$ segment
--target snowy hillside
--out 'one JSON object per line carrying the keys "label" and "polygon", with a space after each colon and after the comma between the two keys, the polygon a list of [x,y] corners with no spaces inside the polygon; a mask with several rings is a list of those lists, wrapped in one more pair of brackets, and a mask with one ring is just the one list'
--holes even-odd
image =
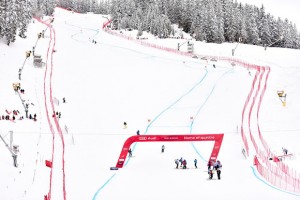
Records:
{"label": "snowy hillside", "polygon": [[[270,148],[277,156],[282,155],[282,147],[286,147],[293,156],[287,157],[280,163],[288,165],[293,170],[299,181],[299,149],[300,91],[300,50],[258,47],[234,43],[210,44],[190,40],[194,45],[194,53],[197,57],[187,54],[187,39],[156,39],[147,34],[147,39],[137,40],[133,31],[111,32],[102,30],[102,26],[106,19],[101,16],[92,14],[78,14],[56,8],[53,22],[48,18],[33,21],[29,27],[26,39],[19,39],[8,47],[4,41],[0,41],[0,134],[10,146],[10,131],[13,131],[13,144],[19,148],[17,159],[18,167],[14,167],[12,156],[2,141],[0,143],[0,199],[11,200],[36,200],[45,199],[62,200],[103,200],[124,199],[139,200],[186,199],[190,200],[200,198],[220,199],[224,197],[232,199],[266,199],[278,200],[287,199],[300,199],[299,184],[285,187],[272,184],[261,175],[253,164],[255,150],[250,138],[251,133],[259,141],[258,135],[259,129]],[[218,158],[223,164],[221,180],[209,180],[206,166],[213,147],[213,142],[164,142],[134,143],[131,147],[133,151],[133,157],[127,158],[124,167],[118,170],[109,170],[116,164],[124,142],[127,138],[136,134],[138,129],[141,135],[162,134],[182,135],[224,133],[224,137]],[[41,55],[43,66],[37,67],[33,65],[33,54],[26,58],[26,51],[32,50],[33,45],[35,55]],[[186,158],[188,170],[176,169],[174,160],[181,157]],[[263,72],[233,61],[235,59],[256,66],[270,67],[270,71]],[[245,158],[242,152],[245,147],[241,132],[243,125],[249,148],[249,157]],[[14,92],[13,83],[19,83],[25,93]],[[277,91],[285,91],[286,99],[279,98]],[[36,115],[36,120],[26,118],[26,107],[28,103],[28,117]],[[253,88],[255,88],[248,105],[246,100]],[[198,168],[194,168],[194,159],[198,159]],[[52,167],[46,167],[45,161],[51,161]],[[178,43],[183,44],[180,48],[181,56],[177,51]],[[44,37],[38,38],[38,34],[44,31]],[[161,153],[162,144],[166,147],[165,152]],[[1,119],[8,115],[10,120]],[[125,129],[123,122],[128,123]],[[265,148],[260,144],[259,148]]]}

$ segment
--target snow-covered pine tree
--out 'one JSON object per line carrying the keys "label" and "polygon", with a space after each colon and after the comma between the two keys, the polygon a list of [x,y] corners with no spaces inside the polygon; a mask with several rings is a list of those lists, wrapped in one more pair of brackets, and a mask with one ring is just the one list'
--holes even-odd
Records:
{"label": "snow-covered pine tree", "polygon": [[219,43],[223,43],[225,41],[224,34],[224,13],[222,11],[222,5],[220,0],[216,0],[215,2],[215,6],[214,8],[217,22],[216,20],[216,22],[218,27],[217,32],[217,37],[215,42]]}
{"label": "snow-covered pine tree", "polygon": [[190,30],[192,22],[193,15],[195,6],[193,0],[184,0],[182,4],[183,6],[181,10],[181,20],[179,26],[183,28],[183,32],[184,31],[188,33],[190,32]]}
{"label": "snow-covered pine tree", "polygon": [[232,18],[233,14],[233,2],[229,0],[221,0],[222,9],[224,18],[224,35],[225,41],[233,42],[234,41],[232,36],[233,34],[232,25],[233,27],[233,22]]}
{"label": "snow-covered pine tree", "polygon": [[295,24],[292,24],[292,22],[290,22],[291,35],[292,41],[292,48],[298,48],[299,41],[298,38],[298,32]]}
{"label": "snow-covered pine tree", "polygon": [[44,15],[49,16],[51,16],[54,12],[54,10],[56,6],[55,0],[45,0],[43,1],[45,9]]}
{"label": "snow-covered pine tree", "polygon": [[29,25],[31,18],[32,20],[31,11],[32,11],[31,8],[30,2],[26,0],[16,0],[19,2],[18,9],[18,16],[19,32],[19,36],[22,38],[26,38],[25,32],[26,34],[28,23]]}
{"label": "snow-covered pine tree", "polygon": [[284,46],[282,47],[288,48],[292,48],[293,46],[293,37],[291,27],[292,26],[289,20],[287,18],[284,20],[283,27],[283,44]]}
{"label": "snow-covered pine tree", "polygon": [[245,15],[246,17],[245,9],[240,2],[238,5],[237,11],[238,9],[237,13],[239,14],[237,14],[238,20],[238,31],[236,39],[238,42],[242,42],[243,43],[247,40],[248,36],[246,29],[246,24],[245,20],[246,22]]}
{"label": "snow-covered pine tree", "polygon": [[245,16],[246,14],[245,21],[247,35],[246,42],[248,44],[252,44],[256,45],[259,44],[259,37],[257,25],[256,21],[256,17],[253,5],[247,5],[246,3],[245,10]]}
{"label": "snow-covered pine tree", "polygon": [[157,17],[155,21],[157,22],[157,25],[155,26],[157,34],[159,38],[166,38],[170,36],[172,28],[171,30],[171,23],[167,16],[163,14],[162,14],[158,16]]}
{"label": "snow-covered pine tree", "polygon": [[198,1],[196,4],[194,13],[193,18],[192,24],[191,27],[191,33],[195,38],[198,41],[203,41],[206,39],[206,35],[204,31],[204,20],[206,15],[206,11],[205,7],[201,4],[204,2]]}
{"label": "snow-covered pine tree", "polygon": [[132,0],[125,0],[122,9],[123,11],[119,13],[121,15],[120,28],[125,29],[133,29],[134,24],[133,19],[133,14],[135,11],[135,2]]}
{"label": "snow-covered pine tree", "polygon": [[0,1],[0,38],[3,38],[5,34],[4,34],[6,27],[6,17],[7,4],[5,0],[4,1]]}
{"label": "snow-covered pine tree", "polygon": [[169,8],[169,14],[168,16],[171,22],[171,23],[178,24],[180,28],[181,26],[182,28],[183,20],[183,1],[181,0],[171,0],[170,4],[169,4],[171,8]]}
{"label": "snow-covered pine tree", "polygon": [[265,9],[263,5],[262,6],[259,10],[258,17],[258,21],[257,19],[258,25],[259,35],[261,40],[261,44],[265,46],[266,45],[267,47],[270,43],[271,45],[271,34],[269,28],[269,22],[267,16],[265,12]]}
{"label": "snow-covered pine tree", "polygon": [[34,16],[40,18],[44,16],[45,10],[46,9],[43,3],[43,0],[31,0],[32,10],[33,17]]}
{"label": "snow-covered pine tree", "polygon": [[203,5],[205,9],[204,24],[204,30],[206,37],[206,41],[209,42],[217,42],[218,38],[218,27],[217,20],[214,8],[214,1],[208,0],[203,0]]}
{"label": "snow-covered pine tree", "polygon": [[10,1],[6,1],[7,10],[6,11],[6,17],[5,21],[6,25],[4,33],[5,38],[6,36],[7,45],[10,45],[10,43],[15,41],[16,40],[17,26],[18,17],[17,8],[18,6],[16,0],[12,0]]}

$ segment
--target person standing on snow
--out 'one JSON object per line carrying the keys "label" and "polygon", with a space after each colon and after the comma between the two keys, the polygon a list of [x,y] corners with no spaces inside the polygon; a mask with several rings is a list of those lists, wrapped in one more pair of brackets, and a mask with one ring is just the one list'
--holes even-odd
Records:
{"label": "person standing on snow", "polygon": [[213,168],[217,171],[217,175],[219,180],[221,179],[220,174],[221,176],[222,165],[219,160],[214,164],[214,167]]}
{"label": "person standing on snow", "polygon": [[129,157],[132,157],[132,152],[131,147],[128,151],[129,155]]}
{"label": "person standing on snow", "polygon": [[286,148],[282,147],[283,154],[286,155],[288,154],[288,150]]}
{"label": "person standing on snow", "polygon": [[208,168],[209,179],[212,179],[213,177],[214,169],[213,171],[213,167],[211,164]]}
{"label": "person standing on snow", "polygon": [[196,169],[197,167],[197,159],[194,159],[194,165]]}
{"label": "person standing on snow", "polygon": [[166,146],[162,145],[161,150],[162,153],[164,153],[165,147]]}
{"label": "person standing on snow", "polygon": [[179,159],[180,165],[181,168],[182,166],[183,158],[182,157]]}
{"label": "person standing on snow", "polygon": [[187,168],[187,161],[185,159],[182,161],[183,169],[185,169]]}
{"label": "person standing on snow", "polygon": [[179,161],[178,159],[175,159],[176,169],[178,169]]}
{"label": "person standing on snow", "polygon": [[213,165],[213,161],[211,160],[209,160],[207,165],[208,167],[208,172],[210,170],[212,165]]}

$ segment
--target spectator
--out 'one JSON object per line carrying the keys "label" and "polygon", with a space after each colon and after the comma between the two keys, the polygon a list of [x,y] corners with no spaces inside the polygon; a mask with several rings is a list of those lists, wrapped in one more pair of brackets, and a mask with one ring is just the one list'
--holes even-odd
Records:
{"label": "spectator", "polygon": [[165,147],[166,146],[162,145],[161,150],[162,153],[164,153]]}
{"label": "spectator", "polygon": [[128,151],[129,155],[129,157],[132,157],[132,152],[131,147]]}
{"label": "spectator", "polygon": [[178,169],[179,161],[178,159],[175,159],[176,169]]}

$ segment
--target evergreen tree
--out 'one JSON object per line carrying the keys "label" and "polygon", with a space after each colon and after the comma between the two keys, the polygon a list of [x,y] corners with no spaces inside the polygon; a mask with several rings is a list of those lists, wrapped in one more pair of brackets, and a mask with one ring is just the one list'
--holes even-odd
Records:
{"label": "evergreen tree", "polygon": [[172,14],[171,22],[174,23],[178,24],[180,28],[184,26],[183,17],[184,13],[183,15],[183,1],[181,0],[173,0],[173,4],[174,8]]}
{"label": "evergreen tree", "polygon": [[232,1],[226,0],[221,0],[222,9],[224,18],[224,35],[225,41],[233,42],[233,22],[232,18],[233,14],[233,5]]}
{"label": "evergreen tree", "polygon": [[0,38],[3,38],[5,34],[4,33],[6,29],[6,21],[7,9],[7,5],[6,1],[0,1]]}
{"label": "evergreen tree", "polygon": [[203,0],[204,12],[205,13],[204,18],[204,30],[206,37],[206,41],[209,42],[216,42],[218,37],[218,28],[216,16],[213,5],[214,1],[207,0]]}
{"label": "evergreen tree", "polygon": [[5,23],[6,23],[4,34],[5,38],[6,36],[7,45],[10,45],[10,43],[15,41],[16,40],[17,26],[19,24],[15,23],[18,21],[18,15],[17,11],[18,6],[16,0],[10,0],[12,1],[7,1],[6,7],[7,6]]}
{"label": "evergreen tree", "polygon": [[204,31],[204,21],[206,13],[205,10],[204,6],[202,6],[203,1],[198,0],[198,1],[196,4],[195,10],[195,14],[194,14],[192,23],[191,28],[191,33],[195,38],[198,41],[202,41],[206,40],[206,35]]}
{"label": "evergreen tree", "polygon": [[283,47],[288,48],[292,48],[293,46],[293,40],[292,36],[293,38],[291,27],[291,25],[288,19],[287,18],[284,20],[283,27]]}
{"label": "evergreen tree", "polygon": [[217,29],[216,42],[219,43],[223,43],[225,41],[224,34],[224,15],[222,11],[222,6],[221,1],[217,0],[215,2],[215,6],[214,8],[216,17]]}
{"label": "evergreen tree", "polygon": [[32,18],[31,13],[31,7],[30,2],[29,2],[26,0],[18,0],[19,4],[18,6],[18,10],[19,16],[18,14],[19,28],[19,36],[22,38],[26,38],[25,32],[26,33],[27,31],[27,27],[30,22],[31,18]]}
{"label": "evergreen tree", "polygon": [[161,38],[165,38],[169,37],[169,36],[171,32],[171,23],[169,19],[168,19],[166,15],[162,14],[163,15],[159,15],[156,19],[157,20],[155,20],[157,24],[156,25],[153,29],[154,29],[157,34],[158,37]]}
{"label": "evergreen tree", "polygon": [[183,0],[183,5],[181,17],[181,23],[179,25],[184,29],[182,30],[189,33],[190,31],[191,26],[192,22],[192,19],[194,11],[194,7],[193,0],[185,0],[184,2]]}
{"label": "evergreen tree", "polygon": [[255,45],[259,44],[260,39],[259,38],[258,30],[256,20],[254,8],[254,6],[246,5],[246,16],[245,20],[246,30],[247,34],[246,43],[250,44],[254,44]]}
{"label": "evergreen tree", "polygon": [[292,41],[292,47],[290,48],[298,48],[299,43],[298,32],[295,24],[292,24],[292,22],[290,22],[291,35]]}
{"label": "evergreen tree", "polygon": [[246,42],[248,38],[248,34],[246,30],[246,17],[245,19],[246,13],[245,8],[240,4],[239,4],[238,8],[239,16],[238,14],[239,18],[239,25],[238,23],[239,27],[238,38],[239,42],[241,42],[245,43],[245,40]]}
{"label": "evergreen tree", "polygon": [[267,45],[271,43],[271,34],[269,28],[269,23],[268,19],[266,15],[264,6],[262,4],[262,6],[259,11],[258,16],[258,25],[259,35],[261,40],[261,44],[263,45]]}
{"label": "evergreen tree", "polygon": [[54,13],[55,5],[56,7],[55,0],[45,0],[43,1],[45,9],[45,10],[43,14],[46,16],[50,16]]}

